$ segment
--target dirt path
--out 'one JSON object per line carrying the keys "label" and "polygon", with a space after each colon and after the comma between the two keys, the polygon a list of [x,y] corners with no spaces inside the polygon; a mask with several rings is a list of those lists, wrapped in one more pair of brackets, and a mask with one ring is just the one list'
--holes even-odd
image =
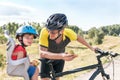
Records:
{"label": "dirt path", "polygon": [[[110,74],[111,80],[116,80],[120,80],[120,57],[114,60],[114,62],[115,66],[114,64],[115,69],[114,67],[115,72],[114,70],[115,74],[114,72],[114,79],[113,78],[113,65],[111,63],[110,66],[105,69],[105,72]],[[89,80],[90,77],[95,70],[94,70],[90,72],[82,75],[75,79],[73,80]],[[94,80],[103,80],[100,74],[96,77],[96,79]]]}

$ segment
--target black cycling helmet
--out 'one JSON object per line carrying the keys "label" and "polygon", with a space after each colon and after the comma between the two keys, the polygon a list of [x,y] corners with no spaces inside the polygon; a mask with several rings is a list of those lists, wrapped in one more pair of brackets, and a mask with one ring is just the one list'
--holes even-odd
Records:
{"label": "black cycling helmet", "polygon": [[62,30],[68,23],[68,22],[67,18],[65,14],[57,13],[52,15],[47,19],[47,21],[45,25],[46,26],[48,30]]}

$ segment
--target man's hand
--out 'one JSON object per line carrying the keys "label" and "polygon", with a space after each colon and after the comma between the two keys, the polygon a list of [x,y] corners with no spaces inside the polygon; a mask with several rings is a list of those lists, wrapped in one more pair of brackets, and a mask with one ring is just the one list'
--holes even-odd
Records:
{"label": "man's hand", "polygon": [[73,54],[63,53],[62,56],[63,58],[62,59],[66,61],[70,61],[77,57],[77,55]]}
{"label": "man's hand", "polygon": [[97,49],[98,50],[100,49],[98,47],[93,47],[92,51],[93,50],[95,53]]}

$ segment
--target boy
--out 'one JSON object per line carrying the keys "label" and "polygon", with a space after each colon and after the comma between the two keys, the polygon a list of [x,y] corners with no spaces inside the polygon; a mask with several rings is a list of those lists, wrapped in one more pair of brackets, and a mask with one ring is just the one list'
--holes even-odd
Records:
{"label": "boy", "polygon": [[[35,30],[36,29],[31,26],[27,26],[29,25],[25,26],[27,25],[21,27],[20,26],[16,32],[16,39],[19,39],[17,40],[21,43],[20,44],[16,44],[16,45],[13,51],[12,56],[11,55],[12,60],[16,60],[27,57],[27,53],[25,47],[30,46],[31,46],[31,45],[33,41],[38,35],[37,31]],[[28,73],[30,80],[38,80],[38,77],[39,71],[38,69],[35,64],[34,66],[34,63],[31,63],[28,70]]]}

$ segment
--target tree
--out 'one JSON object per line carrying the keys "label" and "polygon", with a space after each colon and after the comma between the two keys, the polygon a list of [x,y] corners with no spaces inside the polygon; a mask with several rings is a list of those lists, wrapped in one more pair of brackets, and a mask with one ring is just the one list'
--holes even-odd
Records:
{"label": "tree", "polygon": [[88,37],[91,38],[95,37],[95,36],[98,31],[96,28],[97,27],[95,27],[91,28],[88,32]]}
{"label": "tree", "polygon": [[104,26],[99,28],[99,30],[104,32],[105,35],[115,36],[119,36],[120,32],[120,25],[118,24],[113,24],[115,25]]}
{"label": "tree", "polygon": [[101,44],[102,43],[102,39],[103,39],[105,35],[104,35],[103,31],[99,31],[96,27],[91,28],[88,32],[88,35],[90,39],[94,39],[92,40],[94,44]]}
{"label": "tree", "polygon": [[98,44],[97,45],[102,43],[102,39],[97,36],[94,38],[94,44]]}
{"label": "tree", "polygon": [[70,25],[67,27],[71,29],[78,34],[79,30],[79,27],[75,26],[70,26]]}
{"label": "tree", "polygon": [[79,29],[78,34],[79,35],[83,37],[83,33],[84,34],[82,30],[83,29]]}

